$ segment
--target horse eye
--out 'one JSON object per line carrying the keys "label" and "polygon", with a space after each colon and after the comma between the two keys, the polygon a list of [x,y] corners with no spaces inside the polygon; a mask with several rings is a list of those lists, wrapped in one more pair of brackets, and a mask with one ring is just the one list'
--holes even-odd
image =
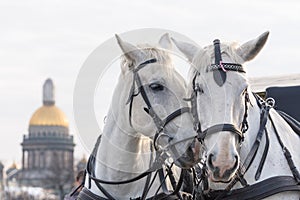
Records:
{"label": "horse eye", "polygon": [[164,86],[158,83],[153,83],[148,86],[154,91],[162,91],[164,88]]}

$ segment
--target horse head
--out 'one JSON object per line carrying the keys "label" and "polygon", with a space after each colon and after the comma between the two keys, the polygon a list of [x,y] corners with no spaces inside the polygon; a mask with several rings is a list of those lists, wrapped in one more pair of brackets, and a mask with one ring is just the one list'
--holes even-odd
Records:
{"label": "horse head", "polygon": [[264,45],[268,37],[268,31],[257,38],[238,46],[235,44],[222,44],[219,40],[215,40],[213,45],[210,45],[204,48],[200,48],[192,44],[180,41],[173,40],[178,49],[185,55],[192,64],[189,88],[190,93],[194,98],[196,102],[192,106],[198,113],[197,118],[199,138],[203,143],[207,155],[206,164],[208,170],[209,178],[212,182],[229,182],[236,173],[240,164],[240,147],[244,139],[244,135],[248,128],[247,119],[249,103],[249,91],[248,84],[243,63],[252,59],[258,54]]}
{"label": "horse head", "polygon": [[187,88],[184,80],[180,74],[175,70],[170,56],[167,49],[171,49],[172,44],[167,33],[160,38],[158,47],[147,45],[142,45],[136,46],[124,41],[116,35],[117,40],[120,47],[124,54],[122,58],[122,70],[121,79],[123,84],[130,88],[125,94],[126,103],[124,103],[128,114],[126,120],[128,131],[136,137],[143,136],[153,139],[154,147],[158,150],[165,152],[171,156],[177,165],[184,168],[189,168],[199,161],[199,145],[195,145],[197,142],[195,138],[196,134],[192,127],[193,122],[188,102],[184,101]]}

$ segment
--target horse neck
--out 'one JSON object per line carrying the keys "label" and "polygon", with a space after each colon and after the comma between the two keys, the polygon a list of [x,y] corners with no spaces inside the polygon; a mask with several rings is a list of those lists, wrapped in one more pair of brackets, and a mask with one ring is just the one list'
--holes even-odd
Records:
{"label": "horse neck", "polygon": [[249,127],[248,131],[244,134],[245,138],[241,148],[241,159],[245,158],[251,149],[253,142],[254,141],[255,141],[260,125],[260,108],[255,97],[253,93],[249,91],[250,102],[248,105],[249,110],[248,111],[248,116],[247,120]]}
{"label": "horse neck", "polygon": [[[120,174],[127,175],[129,178],[137,173],[141,173],[148,169],[150,164],[151,148],[151,144],[149,139],[144,137],[137,133],[123,131],[127,129],[121,127],[123,126],[115,121],[121,116],[115,116],[111,114],[107,116],[107,124],[104,129],[102,136],[101,141],[97,154],[97,158],[100,162],[97,166],[97,172],[99,172],[100,176],[108,176],[105,178],[115,178],[113,180],[117,179]],[[104,171],[108,172],[110,173],[101,173]]]}
{"label": "horse neck", "polygon": [[[272,124],[268,118],[266,126],[269,137],[270,146],[262,172],[260,179],[256,181],[254,177],[258,166],[262,158],[263,152],[266,144],[266,140],[265,131],[262,139],[258,151],[254,160],[252,164],[249,169],[245,175],[245,179],[251,184],[255,183],[270,177],[281,175],[292,175],[283,153],[282,148],[279,143]],[[245,134],[245,139],[242,145],[241,150],[241,162],[243,162],[250,151],[253,144],[255,140],[260,127],[260,114],[261,110],[253,94],[250,95],[252,107],[250,104],[248,117],[249,129]],[[290,127],[286,123],[278,114],[274,109],[271,109],[269,114],[274,121],[277,130],[280,136],[286,145],[293,155],[297,155],[300,150],[300,144],[299,139],[296,134],[294,134]],[[299,156],[293,156],[296,163],[296,166],[300,166],[299,160]],[[290,142],[295,140],[296,144],[292,142]],[[238,183],[236,187],[240,187]]]}
{"label": "horse neck", "polygon": [[[130,179],[146,171],[150,167],[151,157],[152,156],[150,139],[143,136],[132,129],[128,122],[128,106],[124,106],[125,103],[120,104],[120,102],[126,102],[128,96],[127,91],[129,91],[129,85],[123,83],[119,84],[115,90],[111,106],[107,116],[107,118],[96,157],[95,172],[96,177],[103,180],[114,181],[122,181]],[[145,184],[145,178],[131,183],[117,186],[111,185],[104,185],[107,191],[116,198],[134,197],[141,194],[142,191]],[[95,184],[92,184],[91,191],[96,194],[105,197],[99,190]]]}

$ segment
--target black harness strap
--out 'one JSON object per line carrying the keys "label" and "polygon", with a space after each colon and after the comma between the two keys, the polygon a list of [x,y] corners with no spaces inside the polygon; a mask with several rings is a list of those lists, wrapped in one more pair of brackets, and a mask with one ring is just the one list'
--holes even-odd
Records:
{"label": "black harness strap", "polygon": [[241,64],[233,63],[222,63],[222,65],[220,64],[213,64],[209,66],[208,65],[208,69],[209,71],[222,70],[222,66],[226,71],[233,71],[242,73],[246,73],[246,72],[242,65]]}
{"label": "black harness strap", "polygon": [[160,189],[161,188],[165,194],[169,194],[169,192],[166,185],[166,181],[167,175],[165,175],[163,170],[162,168],[158,170],[158,173],[161,184],[159,188],[157,190],[156,195]]}
{"label": "black harness strap", "polygon": [[[243,188],[232,190],[225,195],[220,199],[225,200],[246,200],[253,199],[257,200],[265,198],[282,192],[291,191],[300,191],[300,186],[295,180],[292,176],[276,176],[278,177],[274,177],[266,179],[260,182]],[[205,198],[208,200],[215,200],[218,196],[224,192],[223,190],[219,191],[213,191],[208,194],[210,195]]]}
{"label": "black harness strap", "polygon": [[[227,186],[223,191],[216,199],[223,199],[224,195],[226,195],[234,186],[239,180],[243,186],[247,186],[248,188],[248,184],[246,180],[244,179],[244,175],[248,170],[252,164],[253,161],[256,156],[258,149],[260,145],[263,134],[265,129],[269,114],[269,110],[273,107],[274,103],[269,100],[267,101],[262,103],[261,108],[262,109],[260,119],[260,127],[255,140],[251,148],[244,161],[241,163],[238,171],[233,179]],[[265,161],[266,157],[264,154],[260,163],[261,165],[259,169],[257,170],[261,170]],[[257,171],[256,176],[259,177],[261,172],[262,171]],[[259,99],[257,99],[258,106],[259,105]]]}
{"label": "black harness strap", "polygon": [[[158,150],[157,142],[158,138],[166,125],[171,121],[177,117],[178,117],[184,113],[189,112],[190,112],[191,109],[188,107],[184,107],[176,110],[166,117],[165,119],[161,120],[161,125],[158,129],[155,135],[154,136],[153,141],[155,149],[156,150]],[[166,136],[170,137],[168,138],[172,140],[173,138],[168,135]],[[178,142],[182,142],[186,140],[180,140],[182,141],[178,141]],[[187,138],[185,139],[189,139],[191,138]],[[173,146],[176,144],[172,144]]]}
{"label": "black harness strap", "polygon": [[[153,109],[149,99],[145,91],[144,87],[140,78],[139,73],[138,75],[139,70],[146,66],[148,64],[153,63],[158,61],[155,59],[151,59],[141,64],[135,69],[133,71],[134,76],[133,79],[133,83],[131,89],[130,95],[128,99],[130,102],[130,107],[129,111],[130,123],[131,124],[132,105],[133,99],[135,96],[140,93],[147,107],[145,110],[152,118],[159,132],[172,120],[185,112],[189,112],[191,108],[185,107],[181,108],[175,111],[168,116],[167,116],[165,120],[161,120],[160,118]],[[134,94],[135,87],[135,83],[136,83],[139,90],[140,91],[136,94]]]}
{"label": "black harness strap", "polygon": [[239,135],[240,138],[243,139],[243,133],[235,126],[231,124],[218,124],[208,128],[202,132],[198,134],[198,139],[200,140],[204,140],[204,139],[207,135],[216,133],[222,131],[229,131],[238,135]]}
{"label": "black harness strap", "polygon": [[260,162],[255,175],[255,179],[256,181],[259,180],[264,164],[269,150],[269,145],[270,141],[269,134],[266,128],[265,129],[265,139],[266,141],[264,151]]}
{"label": "black harness strap", "polygon": [[[132,125],[131,119],[132,113],[132,106],[135,95],[136,96],[140,93],[147,107],[144,108],[144,111],[148,113],[151,117],[157,129],[156,133],[154,137],[154,146],[156,150],[158,150],[157,143],[157,139],[159,135],[163,130],[167,124],[177,117],[186,112],[190,112],[190,108],[188,107],[183,107],[176,110],[169,115],[164,119],[161,119],[154,110],[146,93],[145,89],[143,85],[140,77],[138,73],[139,71],[140,70],[148,64],[157,62],[157,60],[155,59],[151,59],[144,62],[142,63],[137,67],[133,70],[133,81],[132,86],[130,90],[130,94],[127,101],[127,105],[129,102],[129,120],[131,127]],[[138,93],[135,94],[135,85],[136,83],[138,89]]]}
{"label": "black harness strap", "polygon": [[[150,188],[152,185],[152,183],[150,186],[150,184],[152,173],[150,173],[147,177],[146,182],[144,186],[144,187],[141,199],[144,200],[142,199],[146,199],[146,197]],[[150,158],[150,163],[152,163],[153,159],[152,155]],[[151,146],[151,152],[152,152],[154,151],[153,146],[152,144]],[[155,176],[153,179],[154,182],[155,178]]]}
{"label": "black harness strap", "polygon": [[191,109],[188,107],[182,107],[184,108],[180,108],[176,110],[165,118],[163,121],[163,127],[164,127],[171,121],[182,114],[188,112],[190,112]]}
{"label": "black harness strap", "polygon": [[[174,195],[175,199],[179,199],[181,200],[183,199],[181,193],[180,195],[180,190],[182,186],[184,179],[187,173],[187,171],[186,169],[182,169],[181,172],[180,177],[177,184],[176,183],[173,173],[170,166],[169,168],[168,166],[167,170],[167,174],[165,176],[162,169],[158,171],[161,183],[161,187],[163,191],[163,193],[167,195],[166,197],[171,197],[172,199]],[[167,187],[166,186],[166,179],[168,176],[170,180],[173,188],[173,190],[172,192],[168,191]],[[158,192],[160,188],[158,188],[157,192]],[[155,196],[156,197],[158,194],[155,195]]]}
{"label": "black harness strap", "polygon": [[[101,192],[110,200],[114,200],[114,197],[100,184],[107,184],[114,185],[125,184],[133,182],[138,180],[146,176],[148,176],[146,182],[143,193],[143,195],[146,194],[147,196],[148,187],[150,180],[148,180],[151,175],[151,173],[155,171],[159,168],[161,168],[162,162],[168,157],[164,156],[163,157],[159,156],[156,156],[156,158],[154,162],[150,168],[145,172],[134,178],[123,181],[108,181],[99,179],[95,177],[94,168],[96,159],[97,151],[99,147],[101,140],[101,134],[98,138],[95,146],[92,153],[89,158],[86,169],[86,174],[88,174],[89,184],[89,189],[91,186],[91,180],[93,180],[96,185]],[[151,155],[151,159],[152,161],[152,157]],[[151,151],[152,153],[152,148]]]}
{"label": "black harness strap", "polygon": [[197,93],[199,92],[203,92],[202,88],[200,87],[198,83],[196,83],[196,79],[198,75],[200,75],[201,74],[197,72],[193,78],[192,83],[193,91],[190,98],[184,98],[185,101],[190,101],[192,106],[191,111],[190,111],[192,115],[193,119],[193,127],[194,129],[197,133],[202,132],[197,110]]}
{"label": "black harness strap", "polygon": [[282,140],[278,132],[273,120],[271,116],[269,116],[269,118],[271,122],[278,141],[281,147],[285,157],[288,163],[290,170],[291,170],[295,180],[296,180],[297,184],[299,184],[300,186],[300,176],[299,172],[292,159],[292,156],[290,152],[287,147],[286,147],[282,141]]}
{"label": "black harness strap", "polygon": [[[198,134],[198,140],[202,143],[207,134],[216,133],[220,131],[229,131],[234,133],[238,135],[241,143],[244,139],[244,133],[248,130],[249,126],[247,121],[248,113],[248,103],[250,103],[249,94],[247,88],[244,93],[245,97],[245,110],[243,118],[241,125],[241,128],[237,128],[235,125],[229,124],[218,124],[208,128],[202,132],[200,120],[198,116],[197,107],[197,96],[198,92],[203,92],[202,88],[199,85],[196,81],[197,76],[201,74],[197,71],[194,76],[192,81],[193,87],[193,92],[190,98],[184,100],[191,101],[192,108],[191,111],[194,121],[194,129]],[[215,71],[219,71],[226,75],[227,70],[230,71],[235,71],[245,73],[244,67],[240,64],[230,63],[222,63],[219,40],[214,40],[215,50],[215,61],[220,63],[213,64],[208,67],[208,70],[215,72]],[[223,85],[224,83],[220,84]]]}
{"label": "black harness strap", "polygon": [[[184,179],[188,172],[186,169],[182,169],[179,180],[178,181],[177,186],[175,183],[175,185],[173,184],[172,183],[174,190],[172,193],[173,195],[177,195],[181,200],[182,198],[182,197],[180,193],[180,190],[184,181]],[[176,185],[175,189],[174,187]],[[171,170],[170,172],[172,172]]]}
{"label": "black harness strap", "polygon": [[[256,98],[258,106],[261,108],[260,127],[255,140],[247,156],[232,180],[224,190],[214,191],[209,189],[207,181],[208,179],[206,174],[206,166],[204,165],[202,169],[202,176],[200,180],[203,184],[202,190],[200,190],[200,195],[202,199],[212,199],[217,200],[226,199],[230,200],[241,199],[261,199],[285,191],[300,191],[300,175],[294,163],[291,155],[288,149],[284,145],[277,130],[269,112],[269,110],[273,107],[275,103],[274,99],[270,98],[265,101],[261,100],[258,96],[254,94]],[[285,157],[292,173],[294,177],[288,176],[278,176],[267,179],[252,185],[248,185],[247,181],[243,177],[251,165],[256,155],[265,131],[266,142],[261,161],[260,162],[255,175],[255,180],[259,179],[268,153],[270,141],[266,126],[269,117],[278,141],[280,144]],[[245,92],[245,111],[241,127],[241,131],[231,124],[218,124],[211,127],[202,132],[200,121],[197,114],[197,93],[195,80],[199,73],[196,73],[193,79],[193,92],[190,99],[192,106],[192,113],[196,113],[194,119],[194,126],[198,133],[198,138],[201,143],[207,135],[223,131],[230,131],[238,135],[243,139],[244,134],[249,128],[247,120],[248,114],[248,104],[250,101],[247,89]],[[214,72],[214,77],[215,81],[219,86],[223,85],[226,79],[226,71],[228,70],[246,73],[242,66],[243,65],[232,63],[222,63],[219,40],[214,40],[215,54],[215,63],[207,68]],[[284,115],[285,120],[294,125],[293,130],[300,132],[300,123],[290,119]],[[234,186],[239,180],[244,187],[244,188],[232,190]],[[215,73],[215,71],[219,71],[221,73]]]}
{"label": "black harness strap", "polygon": [[[247,87],[244,93],[245,94],[244,103],[245,107],[243,119],[241,126],[241,132],[244,134],[249,129],[249,125],[247,120],[248,116],[248,104],[250,103],[252,105],[250,101],[248,90],[248,89]],[[242,142],[244,139],[244,135],[242,135]]]}
{"label": "black harness strap", "polygon": [[263,107],[261,115],[260,123],[260,127],[253,145],[252,145],[251,149],[243,163],[242,170],[242,174],[245,174],[251,165],[255,157],[261,142],[264,132],[268,118],[269,114],[269,111],[271,107],[270,105],[267,105]]}
{"label": "black harness strap", "polygon": [[[300,176],[298,171],[292,159],[291,155],[289,151],[284,145],[280,137],[270,114],[269,115],[269,110],[275,105],[272,99],[268,99],[264,102],[256,95],[255,95],[258,104],[262,110],[261,113],[261,118],[260,127],[255,141],[243,164],[239,169],[233,180],[229,183],[225,189],[217,191],[209,190],[204,194],[205,198],[210,199],[218,200],[223,199],[229,200],[240,199],[261,199],[279,193],[287,191],[300,191]],[[266,136],[266,143],[264,151],[256,173],[255,175],[255,179],[258,180],[260,176],[264,163],[266,159],[269,147],[269,135],[266,128],[266,124],[268,120],[270,120],[277,138],[281,146],[286,159],[294,177],[290,176],[278,176],[267,179],[253,185],[249,185],[246,183],[243,184],[244,179],[243,176],[251,165],[254,159],[261,140],[264,132]],[[233,187],[239,180],[245,188],[236,189],[232,190]]]}
{"label": "black harness strap", "polygon": [[[138,180],[148,175],[145,186],[143,191],[142,198],[137,198],[143,200],[144,200],[153,182],[156,177],[156,176],[153,177],[151,185],[150,183],[149,185],[151,177],[148,176],[150,176],[152,172],[157,171],[157,169],[162,170],[162,162],[168,157],[164,156],[156,156],[156,158],[154,162],[150,168],[145,172],[134,178],[123,181],[107,181],[96,178],[94,172],[93,167],[95,160],[96,153],[98,151],[94,150],[97,149],[100,143],[100,140],[101,136],[100,135],[93,151],[95,154],[93,152],[91,155],[87,164],[87,167],[86,172],[89,176],[89,180],[93,180],[96,185],[98,188],[107,198],[100,197],[102,198],[100,199],[107,199],[112,200],[116,199],[100,184],[104,184],[117,185],[130,183]],[[91,199],[86,197],[93,193],[89,191],[88,192],[85,191],[81,196],[82,199]],[[177,195],[178,194],[166,194],[165,197]],[[182,182],[179,181],[177,185],[181,187]],[[95,195],[91,197],[97,197],[97,195],[93,194]],[[158,194],[158,196],[163,196],[160,194]],[[91,187],[90,185],[89,183],[89,187]],[[81,191],[80,194],[82,193]],[[153,198],[148,198],[151,199]]]}
{"label": "black harness strap", "polygon": [[110,200],[115,200],[115,199],[102,185],[98,182],[94,181],[94,182],[100,191]]}
{"label": "black harness strap", "polygon": [[90,199],[95,200],[106,200],[108,199],[97,195],[93,193],[85,187],[84,187],[79,194],[77,198],[79,200],[92,200]]}
{"label": "black harness strap", "polygon": [[[108,181],[99,179],[92,175],[92,171],[87,170],[87,172],[89,176],[89,178],[95,182],[101,183],[104,184],[117,185],[130,183],[138,180],[145,177],[146,176],[159,169],[160,169],[163,163],[167,157],[168,156],[164,153],[162,154],[159,155],[161,156],[156,156],[156,158],[154,162],[150,168],[148,170],[141,174],[133,178],[127,180],[121,181]],[[89,166],[89,161],[88,164]]]}
{"label": "black harness strap", "polygon": [[[110,200],[112,199],[102,197],[95,194],[91,192],[91,191],[84,187],[81,191],[77,198],[79,200]],[[179,199],[177,195],[169,195],[164,193],[160,193],[156,195],[156,196],[145,199],[148,200],[177,200]],[[144,200],[144,199],[139,197],[137,198],[132,198],[129,200]]]}
{"label": "black harness strap", "polygon": [[[225,83],[227,75],[226,74],[223,70],[225,69],[223,67],[222,70],[217,70],[213,71],[213,76],[215,81],[220,87]],[[215,59],[215,64],[219,64],[222,65],[222,60],[220,46],[220,40],[217,39],[213,41],[214,45]]]}
{"label": "black harness strap", "polygon": [[[145,102],[148,107],[148,111],[149,110],[151,109],[151,105],[147,96],[142,85],[140,78],[138,74],[138,71],[149,64],[157,62],[158,61],[154,58],[146,61],[142,63],[137,67],[133,70],[133,80],[132,87],[131,87],[129,96],[127,102],[127,104],[130,103],[129,108],[129,121],[130,125],[132,125],[131,120],[132,110],[132,106],[134,97],[138,95],[141,91],[142,89],[143,93],[142,95],[143,97]],[[138,88],[138,92],[139,93],[135,94],[135,82],[137,82]],[[153,115],[155,115],[154,112]]]}
{"label": "black harness strap", "polygon": [[215,39],[213,42],[214,44],[215,60],[215,64],[220,64],[220,62],[222,62],[221,52],[220,47],[220,41],[219,39]]}
{"label": "black harness strap", "polygon": [[286,113],[282,111],[277,110],[277,111],[280,115],[289,125],[298,136],[300,137],[300,122],[295,119]]}
{"label": "black harness strap", "polygon": [[[162,170],[162,166],[164,162],[168,156],[167,153],[162,150],[158,150],[156,146],[156,141],[159,135],[163,130],[165,126],[175,118],[186,112],[190,112],[190,108],[186,107],[181,108],[176,110],[169,115],[162,121],[152,108],[151,104],[143,86],[141,80],[139,76],[138,71],[144,67],[148,64],[153,63],[157,61],[156,59],[151,59],[141,64],[133,70],[133,83],[131,88],[129,97],[126,103],[130,103],[129,112],[129,120],[131,126],[131,122],[132,106],[133,98],[140,93],[143,99],[147,106],[144,110],[151,116],[157,128],[157,131],[154,140],[154,144],[150,146],[152,147],[153,145],[156,150],[156,157],[153,163],[152,162],[152,155],[151,158],[150,164],[152,163],[149,169],[143,173],[133,178],[127,180],[117,181],[108,181],[97,178],[96,177],[93,169],[95,165],[95,161],[98,147],[101,139],[101,134],[99,137],[94,148],[92,153],[89,158],[86,169],[86,173],[88,174],[89,188],[91,187],[92,179],[98,188],[109,200],[113,200],[114,198],[101,184],[117,185],[130,183],[138,180],[147,176],[146,182],[143,190],[142,197],[137,198],[144,200],[146,197],[150,188],[152,185],[156,177],[156,174],[150,184],[152,172],[159,170],[160,174]],[[138,94],[134,94],[135,90],[135,83],[139,89]],[[177,141],[174,145],[180,142],[187,140],[185,139],[181,141]],[[168,197],[176,194],[167,194],[167,198]],[[169,169],[169,174],[171,174],[171,169]],[[166,183],[162,183],[164,188]],[[151,147],[151,153],[153,150]],[[165,187],[163,191],[166,191]],[[182,181],[180,185],[181,188]],[[176,191],[177,196],[178,191]]]}

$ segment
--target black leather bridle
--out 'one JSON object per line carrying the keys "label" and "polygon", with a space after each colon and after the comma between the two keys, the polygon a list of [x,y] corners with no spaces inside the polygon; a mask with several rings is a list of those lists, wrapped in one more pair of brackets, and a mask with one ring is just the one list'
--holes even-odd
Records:
{"label": "black leather bridle", "polygon": [[[173,175],[172,170],[170,166],[166,166],[168,170],[167,175],[164,175],[163,169],[162,167],[165,161],[169,156],[166,152],[166,150],[181,142],[196,138],[196,136],[190,137],[171,143],[173,137],[166,133],[164,131],[165,126],[174,119],[184,113],[189,112],[192,110],[188,107],[183,107],[176,110],[170,114],[164,119],[161,119],[156,113],[153,108],[145,90],[144,86],[138,73],[140,70],[149,64],[157,62],[157,59],[150,59],[140,64],[132,70],[133,74],[133,82],[131,87],[129,96],[127,102],[129,105],[129,122],[131,126],[132,106],[134,98],[140,94],[142,97],[147,107],[144,108],[144,111],[148,113],[151,117],[157,129],[153,141],[153,145],[156,151],[155,154],[155,158],[151,158],[150,165],[149,169],[133,178],[127,180],[117,181],[109,181],[96,178],[94,170],[97,151],[101,140],[101,136],[99,137],[92,153],[89,158],[86,170],[86,174],[88,175],[89,185],[90,189],[92,179],[98,188],[107,198],[100,197],[90,192],[86,189],[83,190],[82,194],[82,199],[87,199],[92,195],[99,199],[105,199],[114,200],[113,196],[101,185],[103,184],[116,185],[127,184],[141,179],[147,176],[146,184],[145,184],[143,193],[141,197],[136,199],[142,200],[146,199],[147,194],[157,174],[158,174],[161,182],[161,187],[165,193],[157,194],[160,188],[159,187],[154,197],[149,199],[154,199],[158,198],[165,199],[176,199],[181,198],[179,191],[183,183],[183,179],[186,173],[187,173],[186,169],[182,169],[179,180],[177,184]],[[165,148],[161,150],[157,144],[157,141],[160,136],[168,136],[170,144]],[[173,192],[169,192],[166,187],[165,183],[167,176],[170,178],[174,191]],[[135,93],[135,90],[136,86],[139,92]],[[156,172],[153,178],[151,178],[153,172]],[[150,152],[153,152],[152,147]],[[80,185],[84,185],[84,181],[83,183]]]}
{"label": "black leather bridle", "polygon": [[[149,64],[157,62],[157,60],[155,59],[150,59],[138,65],[138,67],[134,68],[133,71],[133,81],[129,96],[127,102],[128,105],[129,103],[129,120],[131,127],[132,125],[131,119],[132,113],[132,106],[134,98],[135,97],[140,93],[147,107],[144,108],[144,111],[150,115],[157,129],[154,138],[154,146],[157,151],[159,148],[157,144],[158,138],[163,135],[168,137],[170,142],[174,138],[168,134],[164,132],[163,132],[166,125],[174,119],[181,115],[182,114],[187,112],[191,112],[189,107],[183,107],[176,110],[170,114],[164,119],[161,119],[154,110],[153,108],[143,85],[140,77],[138,72],[143,68]],[[135,91],[136,86],[138,88],[138,92],[136,94]]]}
{"label": "black leather bridle", "polygon": [[[202,143],[206,136],[212,134],[217,133],[221,131],[228,131],[238,135],[241,143],[244,139],[244,134],[248,129],[248,121],[247,123],[248,111],[249,95],[247,89],[244,91],[245,101],[245,110],[242,122],[239,129],[237,125],[231,124],[218,124],[208,128],[202,132],[200,120],[198,116],[197,107],[197,95],[203,91],[199,84],[196,82],[196,78],[201,74],[198,72],[196,72],[194,78],[193,76],[192,83],[193,91],[189,100],[191,101],[192,109],[191,111],[194,119],[194,128],[198,134],[198,140]],[[241,64],[233,63],[223,63],[222,60],[220,46],[220,42],[217,38],[215,41],[214,39],[215,60],[215,64],[210,65],[208,68],[209,71],[213,71],[214,78],[217,84],[221,86],[225,83],[226,79],[226,71],[234,71],[242,73],[246,72]]]}
{"label": "black leather bridle", "polygon": [[[219,200],[224,199],[228,200],[241,199],[261,199],[285,191],[300,191],[300,175],[298,170],[287,147],[283,143],[280,137],[269,112],[275,103],[274,99],[270,98],[263,100],[255,94],[253,94],[261,110],[260,113],[260,126],[256,138],[243,162],[241,162],[235,175],[224,190],[209,190],[208,181],[205,162],[201,171],[200,183],[203,182],[202,187],[200,190],[200,199],[208,199]],[[262,157],[257,169],[255,176],[255,180],[259,180],[269,149],[269,136],[266,127],[267,120],[270,120],[275,132],[278,141],[281,147],[293,176],[277,176],[269,178],[253,185],[249,185],[245,179],[244,175],[250,167],[256,155],[264,133],[266,138],[266,142]],[[203,92],[202,88],[196,82],[196,78],[200,75],[198,71],[193,78],[193,91],[190,99],[192,106],[192,113],[194,120],[194,128],[197,132],[199,141],[202,143],[207,135],[223,131],[229,131],[238,135],[240,139],[240,144],[244,139],[244,135],[249,127],[247,120],[248,114],[248,104],[251,103],[247,89],[244,91],[245,101],[245,109],[243,119],[240,128],[232,124],[217,124],[202,131],[200,122],[197,111],[197,94]],[[208,67],[208,70],[213,71],[214,78],[217,84],[221,86],[226,82],[226,71],[234,71],[242,73],[246,73],[241,64],[231,63],[223,63],[221,58],[220,43],[219,39],[214,41],[215,55],[215,64]],[[240,182],[243,187],[244,188],[231,190],[237,182]]]}

